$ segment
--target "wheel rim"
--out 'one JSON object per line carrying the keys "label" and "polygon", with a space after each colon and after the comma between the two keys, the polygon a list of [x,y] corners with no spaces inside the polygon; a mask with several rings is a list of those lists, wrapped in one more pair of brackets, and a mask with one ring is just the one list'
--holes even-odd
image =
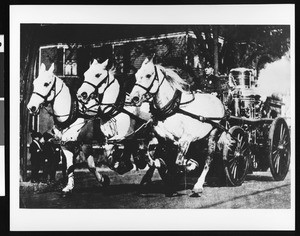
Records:
{"label": "wheel rim", "polygon": [[232,135],[236,140],[234,144],[232,145],[231,150],[228,151],[227,162],[228,171],[231,178],[232,182],[238,184],[244,177],[246,173],[246,171],[248,167],[248,150],[247,139],[242,130],[238,129],[234,133],[233,131]]}
{"label": "wheel rim", "polygon": [[270,152],[271,157],[271,161],[272,173],[275,178],[284,178],[287,173],[289,166],[290,144],[290,139],[289,132],[288,128],[286,124],[283,120],[280,120],[275,126],[272,139],[271,142],[271,154]]}

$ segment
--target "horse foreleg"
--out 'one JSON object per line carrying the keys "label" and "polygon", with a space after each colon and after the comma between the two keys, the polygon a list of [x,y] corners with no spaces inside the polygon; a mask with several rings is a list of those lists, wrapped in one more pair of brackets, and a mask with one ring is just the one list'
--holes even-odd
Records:
{"label": "horse foreleg", "polygon": [[94,158],[92,155],[89,155],[87,159],[87,161],[88,167],[91,173],[93,173],[97,180],[101,185],[101,186],[105,186],[109,185],[109,180],[108,176],[105,175],[98,172],[95,165]]}
{"label": "horse foreleg", "polygon": [[74,172],[73,157],[73,153],[70,151],[64,148],[62,148],[64,154],[66,159],[66,163],[67,173],[68,179],[67,184],[62,190],[63,193],[68,193],[72,191],[74,187]]}
{"label": "horse foreleg", "polygon": [[151,180],[153,176],[155,169],[157,168],[162,178],[165,176],[163,175],[165,171],[165,165],[166,165],[162,159],[160,158],[153,160],[153,159],[149,157],[148,165],[150,166],[146,173],[143,177],[141,181],[140,185],[151,183]]}
{"label": "horse foreleg", "polygon": [[179,152],[178,153],[175,164],[181,166],[185,164],[185,160],[184,158],[190,145],[190,141],[186,140],[187,139],[183,140],[182,139],[178,141]]}
{"label": "horse foreleg", "polygon": [[208,141],[208,154],[205,163],[204,168],[199,178],[194,186],[192,191],[194,195],[195,194],[202,193],[203,191],[203,186],[205,182],[206,176],[209,170],[211,162],[212,162],[214,153],[215,153],[216,147],[215,136],[215,132],[217,131],[213,131],[210,135]]}
{"label": "horse foreleg", "polygon": [[66,157],[63,151],[62,150],[60,151],[61,157],[61,161],[62,165],[61,163],[62,168],[62,172],[63,180],[64,182],[67,178],[67,170],[66,161]]}
{"label": "horse foreleg", "polygon": [[143,177],[140,183],[140,185],[142,185],[147,184],[151,182],[151,179],[154,173],[156,167],[153,165],[154,166],[150,166],[146,173]]}
{"label": "horse foreleg", "polygon": [[83,153],[87,163],[89,171],[94,175],[96,179],[100,184],[102,186],[110,185],[109,184],[109,180],[107,176],[101,174],[97,171],[93,155],[92,156],[93,152],[92,147],[90,144],[83,144],[81,147],[81,149]]}

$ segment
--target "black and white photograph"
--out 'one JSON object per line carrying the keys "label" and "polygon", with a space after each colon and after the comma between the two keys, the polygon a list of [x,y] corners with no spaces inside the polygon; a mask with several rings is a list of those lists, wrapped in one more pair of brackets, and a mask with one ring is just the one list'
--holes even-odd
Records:
{"label": "black and white photograph", "polygon": [[[295,101],[294,6],[286,4],[274,5],[123,6],[10,6],[10,140],[15,140],[10,149],[10,187],[10,202],[11,230],[135,230],[161,230],[294,229],[295,199]],[[39,224],[30,223],[45,216],[56,228],[43,221]],[[268,216],[268,222],[260,222]]]}

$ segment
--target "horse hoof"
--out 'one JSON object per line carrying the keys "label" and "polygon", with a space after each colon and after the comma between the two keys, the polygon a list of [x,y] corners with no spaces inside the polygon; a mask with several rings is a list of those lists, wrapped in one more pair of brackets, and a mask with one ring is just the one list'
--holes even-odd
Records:
{"label": "horse hoof", "polygon": [[172,192],[174,193],[165,193],[165,196],[168,197],[176,197],[180,196],[180,194],[176,192]]}
{"label": "horse hoof", "polygon": [[191,192],[193,193],[189,196],[192,197],[200,197],[202,195],[196,192]]}
{"label": "horse hoof", "polygon": [[173,197],[174,195],[174,193],[165,193],[165,196],[168,197]]}
{"label": "horse hoof", "polygon": [[103,180],[102,178],[102,184],[101,182],[102,186],[103,187],[108,187],[110,184],[110,180],[108,176],[103,174],[102,176]]}
{"label": "horse hoof", "polygon": [[63,189],[61,193],[62,197],[66,197],[71,195],[73,191],[71,190],[65,191]]}
{"label": "horse hoof", "polygon": [[140,186],[146,186],[144,187],[149,186],[153,183],[152,180],[145,180],[147,181],[142,181],[140,184]]}
{"label": "horse hoof", "polygon": [[196,196],[201,196],[201,195],[203,192],[203,188],[196,188],[198,189],[193,189],[192,192],[191,196],[195,197]]}

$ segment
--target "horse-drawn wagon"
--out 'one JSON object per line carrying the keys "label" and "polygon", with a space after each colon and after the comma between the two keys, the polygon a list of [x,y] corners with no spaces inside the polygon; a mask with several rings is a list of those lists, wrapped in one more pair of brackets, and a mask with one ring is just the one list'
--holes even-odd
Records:
{"label": "horse-drawn wagon", "polygon": [[[253,70],[244,68],[235,68],[230,71],[229,78],[229,85],[231,88],[229,94],[230,98],[227,98],[227,107],[230,112],[230,116],[227,122],[228,127],[237,126],[244,130],[244,135],[247,140],[249,153],[247,160],[247,172],[258,171],[266,171],[269,167],[275,181],[283,180],[288,173],[290,161],[290,137],[289,128],[284,117],[281,117],[281,107],[283,103],[278,97],[270,96],[264,102],[260,98],[261,96],[256,93],[257,80]],[[234,177],[231,173],[232,184],[240,183],[243,178]],[[236,154],[232,153],[231,157],[232,161],[236,158]],[[237,161],[238,168],[240,167]]]}
{"label": "horse-drawn wagon", "polygon": [[[95,60],[84,74],[85,80],[77,92],[77,99],[72,95],[69,90],[59,78],[53,74],[54,65],[47,71],[45,66],[41,67],[39,77],[35,80],[33,94],[35,99],[32,98],[28,105],[29,110],[36,114],[43,103],[51,101],[54,111],[53,115],[57,125],[61,127],[62,141],[66,143],[76,141],[82,144],[81,148],[87,160],[89,168],[95,175],[100,184],[104,185],[108,184],[108,178],[96,171],[90,144],[91,137],[96,131],[95,126],[90,121],[100,117],[100,130],[106,138],[103,147],[107,153],[106,158],[111,168],[122,174],[124,170],[119,170],[120,161],[127,162],[133,157],[135,164],[148,162],[150,168],[145,177],[150,179],[155,168],[159,169],[161,176],[171,185],[170,178],[176,173],[161,157],[150,155],[153,150],[149,146],[164,146],[155,140],[154,133],[163,140],[171,140],[176,147],[174,166],[184,167],[187,172],[195,170],[199,164],[193,159],[186,156],[191,143],[200,140],[205,140],[207,145],[205,164],[201,175],[193,188],[193,194],[197,194],[202,191],[206,176],[213,158],[221,157],[224,165],[227,183],[234,186],[242,184],[247,174],[252,170],[267,170],[269,166],[275,180],[283,180],[288,172],[290,159],[290,140],[289,129],[283,117],[269,118],[264,104],[251,92],[255,84],[247,70],[240,71],[236,77],[231,77],[233,85],[225,106],[216,96],[195,91],[185,90],[188,85],[172,70],[159,65],[155,65],[151,59],[146,58],[141,67],[136,74],[136,83],[125,101],[124,91],[115,77],[113,69],[107,68],[107,61],[99,63]],[[67,158],[67,166],[69,170],[68,183],[63,192],[71,192],[74,186],[74,180],[72,168],[74,152],[70,146],[66,145],[63,150]],[[78,103],[80,105],[84,115],[92,114],[89,119],[78,118]],[[150,103],[150,108],[147,112],[135,109],[146,102]],[[132,127],[132,120],[144,123],[136,129]],[[127,100],[131,108],[124,108]],[[64,102],[55,103],[60,97]],[[163,155],[172,150],[167,150]]]}

